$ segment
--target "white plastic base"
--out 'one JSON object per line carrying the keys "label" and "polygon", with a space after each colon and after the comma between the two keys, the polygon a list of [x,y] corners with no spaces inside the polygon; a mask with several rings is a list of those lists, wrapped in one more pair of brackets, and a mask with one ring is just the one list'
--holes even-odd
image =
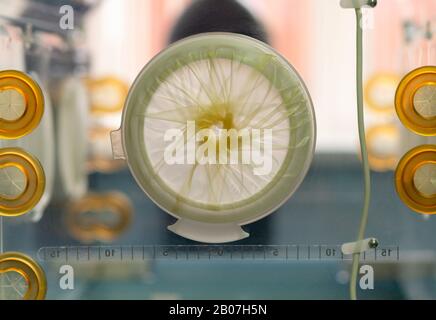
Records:
{"label": "white plastic base", "polygon": [[369,7],[374,8],[377,4],[377,0],[341,0],[340,4],[342,8],[352,8],[356,9],[365,7]]}
{"label": "white plastic base", "polygon": [[180,219],[174,224],[168,227],[168,229],[176,234],[188,239],[205,243],[224,243],[237,241],[248,237],[250,235],[242,229],[238,224],[218,224],[198,222],[186,219]]}

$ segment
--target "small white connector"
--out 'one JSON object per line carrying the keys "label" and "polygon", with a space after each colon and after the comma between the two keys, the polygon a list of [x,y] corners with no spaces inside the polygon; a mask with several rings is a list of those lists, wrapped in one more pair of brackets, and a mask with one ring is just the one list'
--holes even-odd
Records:
{"label": "small white connector", "polygon": [[355,242],[346,243],[342,245],[341,250],[344,255],[350,255],[358,253],[362,253],[369,250],[376,248],[378,246],[378,242],[377,239],[373,238],[368,238],[363,240]]}
{"label": "small white connector", "polygon": [[377,0],[341,0],[340,4],[342,8],[351,9],[358,9],[367,7],[372,8],[374,8],[377,4]]}

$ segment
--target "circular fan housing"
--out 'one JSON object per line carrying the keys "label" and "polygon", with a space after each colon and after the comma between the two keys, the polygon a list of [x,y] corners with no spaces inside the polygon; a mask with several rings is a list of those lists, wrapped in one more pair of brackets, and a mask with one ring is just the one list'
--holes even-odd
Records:
{"label": "circular fan housing", "polygon": [[194,36],[175,43],[157,56],[142,70],[131,88],[124,108],[121,129],[111,134],[115,157],[125,158],[136,181],[147,195],[161,208],[178,219],[169,229],[184,237],[202,242],[217,243],[234,241],[249,236],[239,226],[259,220],[277,209],[294,193],[302,181],[311,163],[315,144],[315,118],[311,99],[303,82],[295,70],[285,59],[264,43],[242,35],[219,33],[211,33]]}

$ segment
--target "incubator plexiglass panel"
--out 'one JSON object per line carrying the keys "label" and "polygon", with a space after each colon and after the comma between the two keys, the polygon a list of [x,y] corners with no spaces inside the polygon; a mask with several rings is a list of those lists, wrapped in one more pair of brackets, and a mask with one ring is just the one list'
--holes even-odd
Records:
{"label": "incubator plexiglass panel", "polygon": [[[235,1],[109,0],[82,2],[69,1],[74,19],[59,14],[58,1],[24,0],[0,2],[0,299],[436,299],[435,193],[436,183],[435,119],[436,9],[434,1],[336,1],[308,0],[270,1],[263,0]],[[363,265],[374,272],[373,289],[359,285]]]}

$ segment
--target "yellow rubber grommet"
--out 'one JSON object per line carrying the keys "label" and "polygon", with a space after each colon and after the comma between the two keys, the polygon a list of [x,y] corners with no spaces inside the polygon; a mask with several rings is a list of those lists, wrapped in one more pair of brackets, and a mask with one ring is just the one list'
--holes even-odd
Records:
{"label": "yellow rubber grommet", "polygon": [[[432,136],[436,135],[436,115],[424,116],[418,111],[419,107],[415,98],[416,94],[421,95],[424,89],[427,91],[431,88],[436,87],[436,66],[426,66],[415,70],[406,75],[400,83],[396,92],[395,103],[396,111],[402,123],[410,130],[420,135],[427,136]],[[435,100],[430,95],[427,99]]]}
{"label": "yellow rubber grommet", "polygon": [[[116,192],[110,192],[105,194],[89,194],[71,205],[67,213],[66,223],[71,235],[77,239],[84,242],[99,241],[112,241],[121,235],[128,227],[132,219],[133,209],[130,200],[123,194]],[[94,213],[92,217],[85,215],[87,213]],[[115,219],[107,219],[109,214]]]}
{"label": "yellow rubber grommet", "polygon": [[115,77],[103,77],[105,78],[87,80],[87,85],[90,93],[91,103],[91,112],[94,114],[107,114],[120,112],[123,108],[125,100],[127,96],[129,90],[128,85],[121,80]]}
{"label": "yellow rubber grommet", "polygon": [[[426,194],[422,192],[416,182],[416,173],[422,168],[427,165],[436,165],[436,145],[424,145],[413,149],[406,154],[400,161],[396,170],[395,179],[396,189],[398,194],[401,199],[408,207],[417,212],[425,214],[436,214],[436,194]],[[428,180],[435,185],[431,175],[428,175]]]}
{"label": "yellow rubber grommet", "polygon": [[[398,160],[397,154],[393,151],[384,152],[380,152],[377,147],[378,140],[385,142],[385,140],[394,140],[394,143],[400,140],[400,134],[397,126],[391,124],[389,125],[378,125],[368,129],[366,134],[368,149],[368,158],[370,165],[371,169],[383,172],[383,171],[394,170],[397,164]],[[386,146],[386,142],[381,144]],[[389,146],[393,143],[390,141]]]}
{"label": "yellow rubber grommet", "polygon": [[4,274],[12,272],[17,273],[25,279],[27,286],[27,291],[23,295],[22,300],[44,300],[46,295],[47,285],[45,274],[43,270],[34,260],[27,256],[20,253],[11,252],[0,255],[0,274]]}
{"label": "yellow rubber grommet", "polygon": [[[18,148],[6,148],[4,149],[0,149],[0,170],[12,167],[18,169],[25,178],[25,185],[22,191],[18,195],[10,196],[6,195],[3,193],[0,194],[0,216],[18,216],[26,213],[32,210],[39,202],[44,192],[45,186],[45,175],[42,167],[38,160],[29,154]],[[11,186],[16,186],[15,182],[11,180],[10,182]]]}
{"label": "yellow rubber grommet", "polygon": [[90,158],[87,163],[88,171],[91,172],[112,173],[120,170],[126,166],[126,162],[122,160],[114,160],[112,154],[108,157],[103,148],[107,148],[108,150],[112,150],[111,145],[111,141],[110,136],[113,129],[105,127],[96,127],[89,130],[89,138],[92,145],[92,149],[96,151],[90,155]]}
{"label": "yellow rubber grommet", "polygon": [[7,139],[16,139],[28,134],[36,128],[40,122],[44,112],[44,99],[42,91],[38,84],[31,78],[27,75],[21,72],[12,70],[0,71],[0,138]]}
{"label": "yellow rubber grommet", "polygon": [[395,74],[384,73],[380,73],[375,75],[368,80],[365,87],[365,101],[368,107],[373,111],[378,113],[389,114],[394,113],[394,106],[395,92],[398,85],[400,81],[400,77]]}

